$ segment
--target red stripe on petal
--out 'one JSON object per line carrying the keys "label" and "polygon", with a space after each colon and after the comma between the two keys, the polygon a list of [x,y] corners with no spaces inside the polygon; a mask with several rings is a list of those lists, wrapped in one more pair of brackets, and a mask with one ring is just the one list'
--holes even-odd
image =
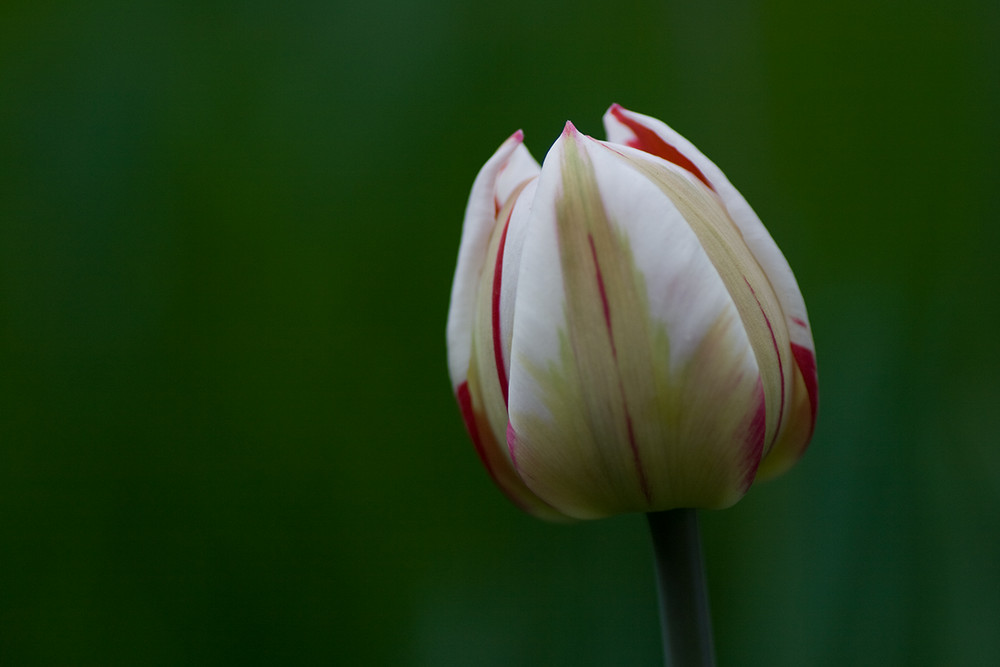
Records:
{"label": "red stripe on petal", "polygon": [[595,244],[592,236],[588,234],[588,239],[590,246],[600,296],[602,303],[603,312],[607,331],[611,345],[613,356],[617,358],[614,339],[610,317],[610,309],[602,274],[598,261]]}
{"label": "red stripe on petal", "polygon": [[611,109],[612,115],[620,122],[629,128],[635,136],[627,145],[662,158],[686,170],[696,177],[712,190],[716,190],[704,174],[684,155],[652,130],[635,120],[628,118],[620,105],[614,104]]}
{"label": "red stripe on petal", "polygon": [[[619,388],[626,425],[629,444],[640,487],[647,505],[652,505],[651,490],[643,467],[623,384],[621,380],[619,368]],[[597,283],[602,305],[604,318],[613,357],[617,361],[617,354],[610,315],[610,306],[592,235],[587,235],[592,255]]]}
{"label": "red stripe on petal", "polygon": [[792,317],[791,320],[792,322],[800,327],[805,328],[807,328],[807,325],[805,321],[800,318],[794,317]]}
{"label": "red stripe on petal", "polygon": [[[508,499],[520,509],[530,514],[538,515],[540,507],[551,508],[548,504],[531,494],[516,477],[516,468],[514,476],[506,471],[497,442],[488,428],[483,432],[479,432],[477,417],[472,405],[471,396],[467,382],[463,382],[457,389],[456,394],[463,418],[478,455],[490,477]],[[488,446],[498,462],[498,466],[493,466],[487,453]],[[508,439],[512,438],[514,430],[508,425]]]}
{"label": "red stripe on petal", "polygon": [[[652,504],[651,491],[642,463],[631,417],[629,411],[625,391],[621,380],[619,368],[619,390],[622,402],[622,406],[626,422],[627,434],[635,468],[641,490],[648,506]],[[592,255],[597,283],[602,305],[604,318],[613,357],[617,361],[617,354],[610,315],[610,306],[592,235],[587,235]]]}
{"label": "red stripe on petal", "polygon": [[625,415],[629,443],[641,490],[648,506],[652,506],[652,500],[650,487],[642,463],[638,446],[636,440],[631,417],[629,413],[628,406],[625,397],[624,389],[619,378],[619,387],[622,395],[623,407]]}
{"label": "red stripe on petal", "polygon": [[467,431],[473,443],[478,456],[486,468],[491,477],[496,478],[494,471],[486,453],[478,428],[470,392],[468,388],[468,382],[464,382],[459,385],[456,392],[456,396]]}
{"label": "red stripe on petal", "polygon": [[[778,416],[776,424],[780,427],[785,405],[785,378],[781,356],[774,330],[770,321],[753,288],[750,284],[748,280],[744,277],[745,282],[756,302],[769,331],[778,364],[779,373],[781,380],[781,385],[780,402]],[[780,428],[776,428],[772,437],[771,446],[775,442],[780,431]]]}
{"label": "red stripe on petal", "polygon": [[508,449],[514,469],[520,474],[517,461],[516,452],[517,436],[512,424],[508,421],[506,432],[506,437]]}
{"label": "red stripe on petal", "polygon": [[791,347],[792,353],[803,377],[810,403],[812,422],[810,426],[809,439],[811,439],[816,420],[818,405],[818,381],[815,355],[811,349],[792,343]]}
{"label": "red stripe on petal", "polygon": [[513,208],[511,208],[504,225],[496,256],[492,290],[492,334],[496,369],[504,401],[506,406],[508,402],[508,379],[503,356],[503,351],[501,338],[500,305],[502,289],[502,272],[504,252],[506,239]]}

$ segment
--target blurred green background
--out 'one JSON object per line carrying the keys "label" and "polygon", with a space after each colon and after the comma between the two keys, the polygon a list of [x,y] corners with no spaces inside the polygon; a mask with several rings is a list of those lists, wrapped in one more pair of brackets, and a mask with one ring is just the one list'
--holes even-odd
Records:
{"label": "blurred green background", "polygon": [[1000,663],[1000,358],[995,345],[1000,318],[1000,4],[991,1],[657,2],[374,0],[369,2],[14,2],[0,10],[0,665],[654,665],[661,659],[651,556],[641,515],[556,527],[523,516],[493,487],[467,441],[445,371],[444,326],[465,198],[480,164],[518,127],[539,159],[567,120],[600,137],[602,112],[613,102],[665,119],[713,157],[756,208],[797,272],[816,334],[821,388],[820,420],[812,448],[790,475],[755,488],[732,510],[702,514],[719,656],[723,665],[994,665]]}

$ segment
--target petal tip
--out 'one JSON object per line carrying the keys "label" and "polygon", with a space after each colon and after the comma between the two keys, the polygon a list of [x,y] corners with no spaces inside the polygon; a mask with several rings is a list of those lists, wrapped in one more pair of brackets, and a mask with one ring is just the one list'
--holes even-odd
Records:
{"label": "petal tip", "polygon": [[609,108],[606,115],[612,117],[620,123],[627,125],[627,114],[631,113],[623,106],[617,103],[613,103]]}
{"label": "petal tip", "polygon": [[501,147],[502,150],[505,147],[515,147],[523,143],[524,134],[522,129],[518,129],[506,139]]}

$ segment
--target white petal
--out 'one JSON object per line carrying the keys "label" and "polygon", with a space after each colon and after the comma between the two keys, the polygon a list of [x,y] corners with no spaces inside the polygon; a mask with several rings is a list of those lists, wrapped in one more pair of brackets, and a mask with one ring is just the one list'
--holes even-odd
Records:
{"label": "white petal", "polygon": [[[719,196],[747,246],[766,276],[781,309],[793,358],[786,369],[787,408],[777,437],[761,471],[765,477],[773,476],[790,466],[804,450],[812,434],[816,419],[818,396],[815,349],[804,301],[790,266],[771,236],[751,207],[718,167],[685,138],[658,119],[628,111],[614,104],[603,117],[609,141],[631,146],[656,154],[693,171],[696,177],[705,181]],[[675,150],[677,155],[667,155]]]}
{"label": "white petal", "polygon": [[618,154],[608,150],[598,142],[592,142],[589,154],[594,164],[598,185],[608,212],[628,240],[635,261],[646,282],[645,289],[653,316],[666,329],[670,342],[670,362],[673,369],[681,368],[725,309],[735,313],[735,305],[697,236],[676,206],[656,184],[623,162]]}
{"label": "white petal", "polygon": [[[733,297],[692,224],[691,217],[725,219],[726,215],[717,198],[707,196],[701,183],[680,178],[674,197],[687,204],[682,208],[658,185],[621,156],[621,147],[591,140],[587,146],[607,213],[627,242],[644,290],[652,320],[651,364],[657,387],[645,400],[640,394],[630,396],[632,418],[643,464],[654,487],[654,500],[668,506],[689,505],[721,507],[736,501],[749,487],[759,462],[763,441],[763,424],[754,423],[761,409],[760,376],[756,358]],[[658,406],[644,420],[639,406],[648,401]],[[654,480],[669,480],[667,491],[657,488]],[[619,367],[626,370],[629,361],[619,354]],[[625,387],[632,385],[626,376]]]}
{"label": "white petal", "polygon": [[[519,255],[524,234],[522,230],[527,226],[524,213],[529,206],[522,192],[529,189],[527,182],[513,193],[500,211],[487,249],[485,264],[480,275],[472,331],[472,358],[470,364],[470,385],[475,374],[476,388],[494,440],[503,445],[502,455],[509,460],[506,442],[508,421],[507,408],[508,380],[510,352],[510,337],[513,321],[516,286],[517,282],[515,269],[519,262]],[[508,241],[511,231],[522,239],[514,239],[515,243],[509,246]]]}
{"label": "white petal", "polygon": [[507,224],[501,270],[501,276],[498,283],[500,290],[498,295],[494,297],[499,299],[497,305],[499,319],[495,336],[498,340],[501,348],[505,375],[509,378],[511,346],[516,296],[519,282],[521,258],[529,227],[531,208],[537,186],[537,179],[533,178],[524,184],[524,189],[516,194],[517,198]]}
{"label": "white petal", "polygon": [[[729,293],[687,222],[663,191],[612,151],[574,133],[565,133],[547,157],[540,178],[522,263],[513,338],[509,413],[514,440],[510,443],[519,472],[530,489],[562,512],[579,518],[683,506],[721,507],[736,501],[746,489],[759,461],[761,437],[749,437],[760,401],[755,359]],[[581,178],[580,192],[574,193],[574,178]]]}
{"label": "white petal", "polygon": [[[593,473],[593,438],[580,394],[581,384],[574,365],[565,363],[567,344],[566,300],[556,216],[556,203],[563,188],[564,133],[545,157],[538,182],[521,259],[511,353],[509,408],[511,430],[508,439],[515,467],[528,487],[556,509],[576,518],[589,518],[602,515],[600,507],[611,492]],[[588,486],[591,493],[580,493]]]}
{"label": "white petal", "polygon": [[509,177],[500,178],[508,165],[513,165],[508,174],[514,177],[528,177],[533,161],[522,146],[523,134],[519,131],[506,140],[480,171],[474,182],[466,210],[452,291],[446,331],[449,372],[455,390],[466,380],[471,352],[471,335],[478,284],[491,234],[496,222],[496,215],[503,202],[497,203],[499,194],[498,182],[502,182],[504,192],[508,187]]}
{"label": "white petal", "polygon": [[814,350],[804,301],[790,267],[777,245],[752,208],[719,168],[690,142],[663,122],[655,118],[629,111],[615,104],[605,113],[604,122],[609,142],[642,148],[642,138],[636,136],[636,125],[649,130],[693,164],[709,183],[722,200],[732,219],[743,235],[745,241],[773,285],[788,324],[791,342]]}
{"label": "white petal", "polygon": [[516,149],[502,169],[497,177],[495,198],[496,208],[499,209],[522,183],[537,176],[540,171],[540,167],[535,159],[531,155],[525,146],[521,144]]}

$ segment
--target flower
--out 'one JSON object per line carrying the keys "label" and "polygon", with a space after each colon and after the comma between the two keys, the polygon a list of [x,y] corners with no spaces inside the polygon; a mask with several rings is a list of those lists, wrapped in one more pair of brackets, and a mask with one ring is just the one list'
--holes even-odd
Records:
{"label": "flower", "polygon": [[663,122],[613,105],[604,116],[608,142],[582,135],[569,122],[540,167],[525,148],[520,130],[503,143],[476,177],[466,211],[447,325],[448,360],[452,383],[467,429],[488,472],[510,499],[532,515],[554,520],[594,518],[627,512],[651,512],[682,507],[725,508],[742,498],[754,480],[782,473],[800,457],[812,435],[817,411],[817,381],[814,346],[803,299],[785,258],[746,201],[712,162]]}

